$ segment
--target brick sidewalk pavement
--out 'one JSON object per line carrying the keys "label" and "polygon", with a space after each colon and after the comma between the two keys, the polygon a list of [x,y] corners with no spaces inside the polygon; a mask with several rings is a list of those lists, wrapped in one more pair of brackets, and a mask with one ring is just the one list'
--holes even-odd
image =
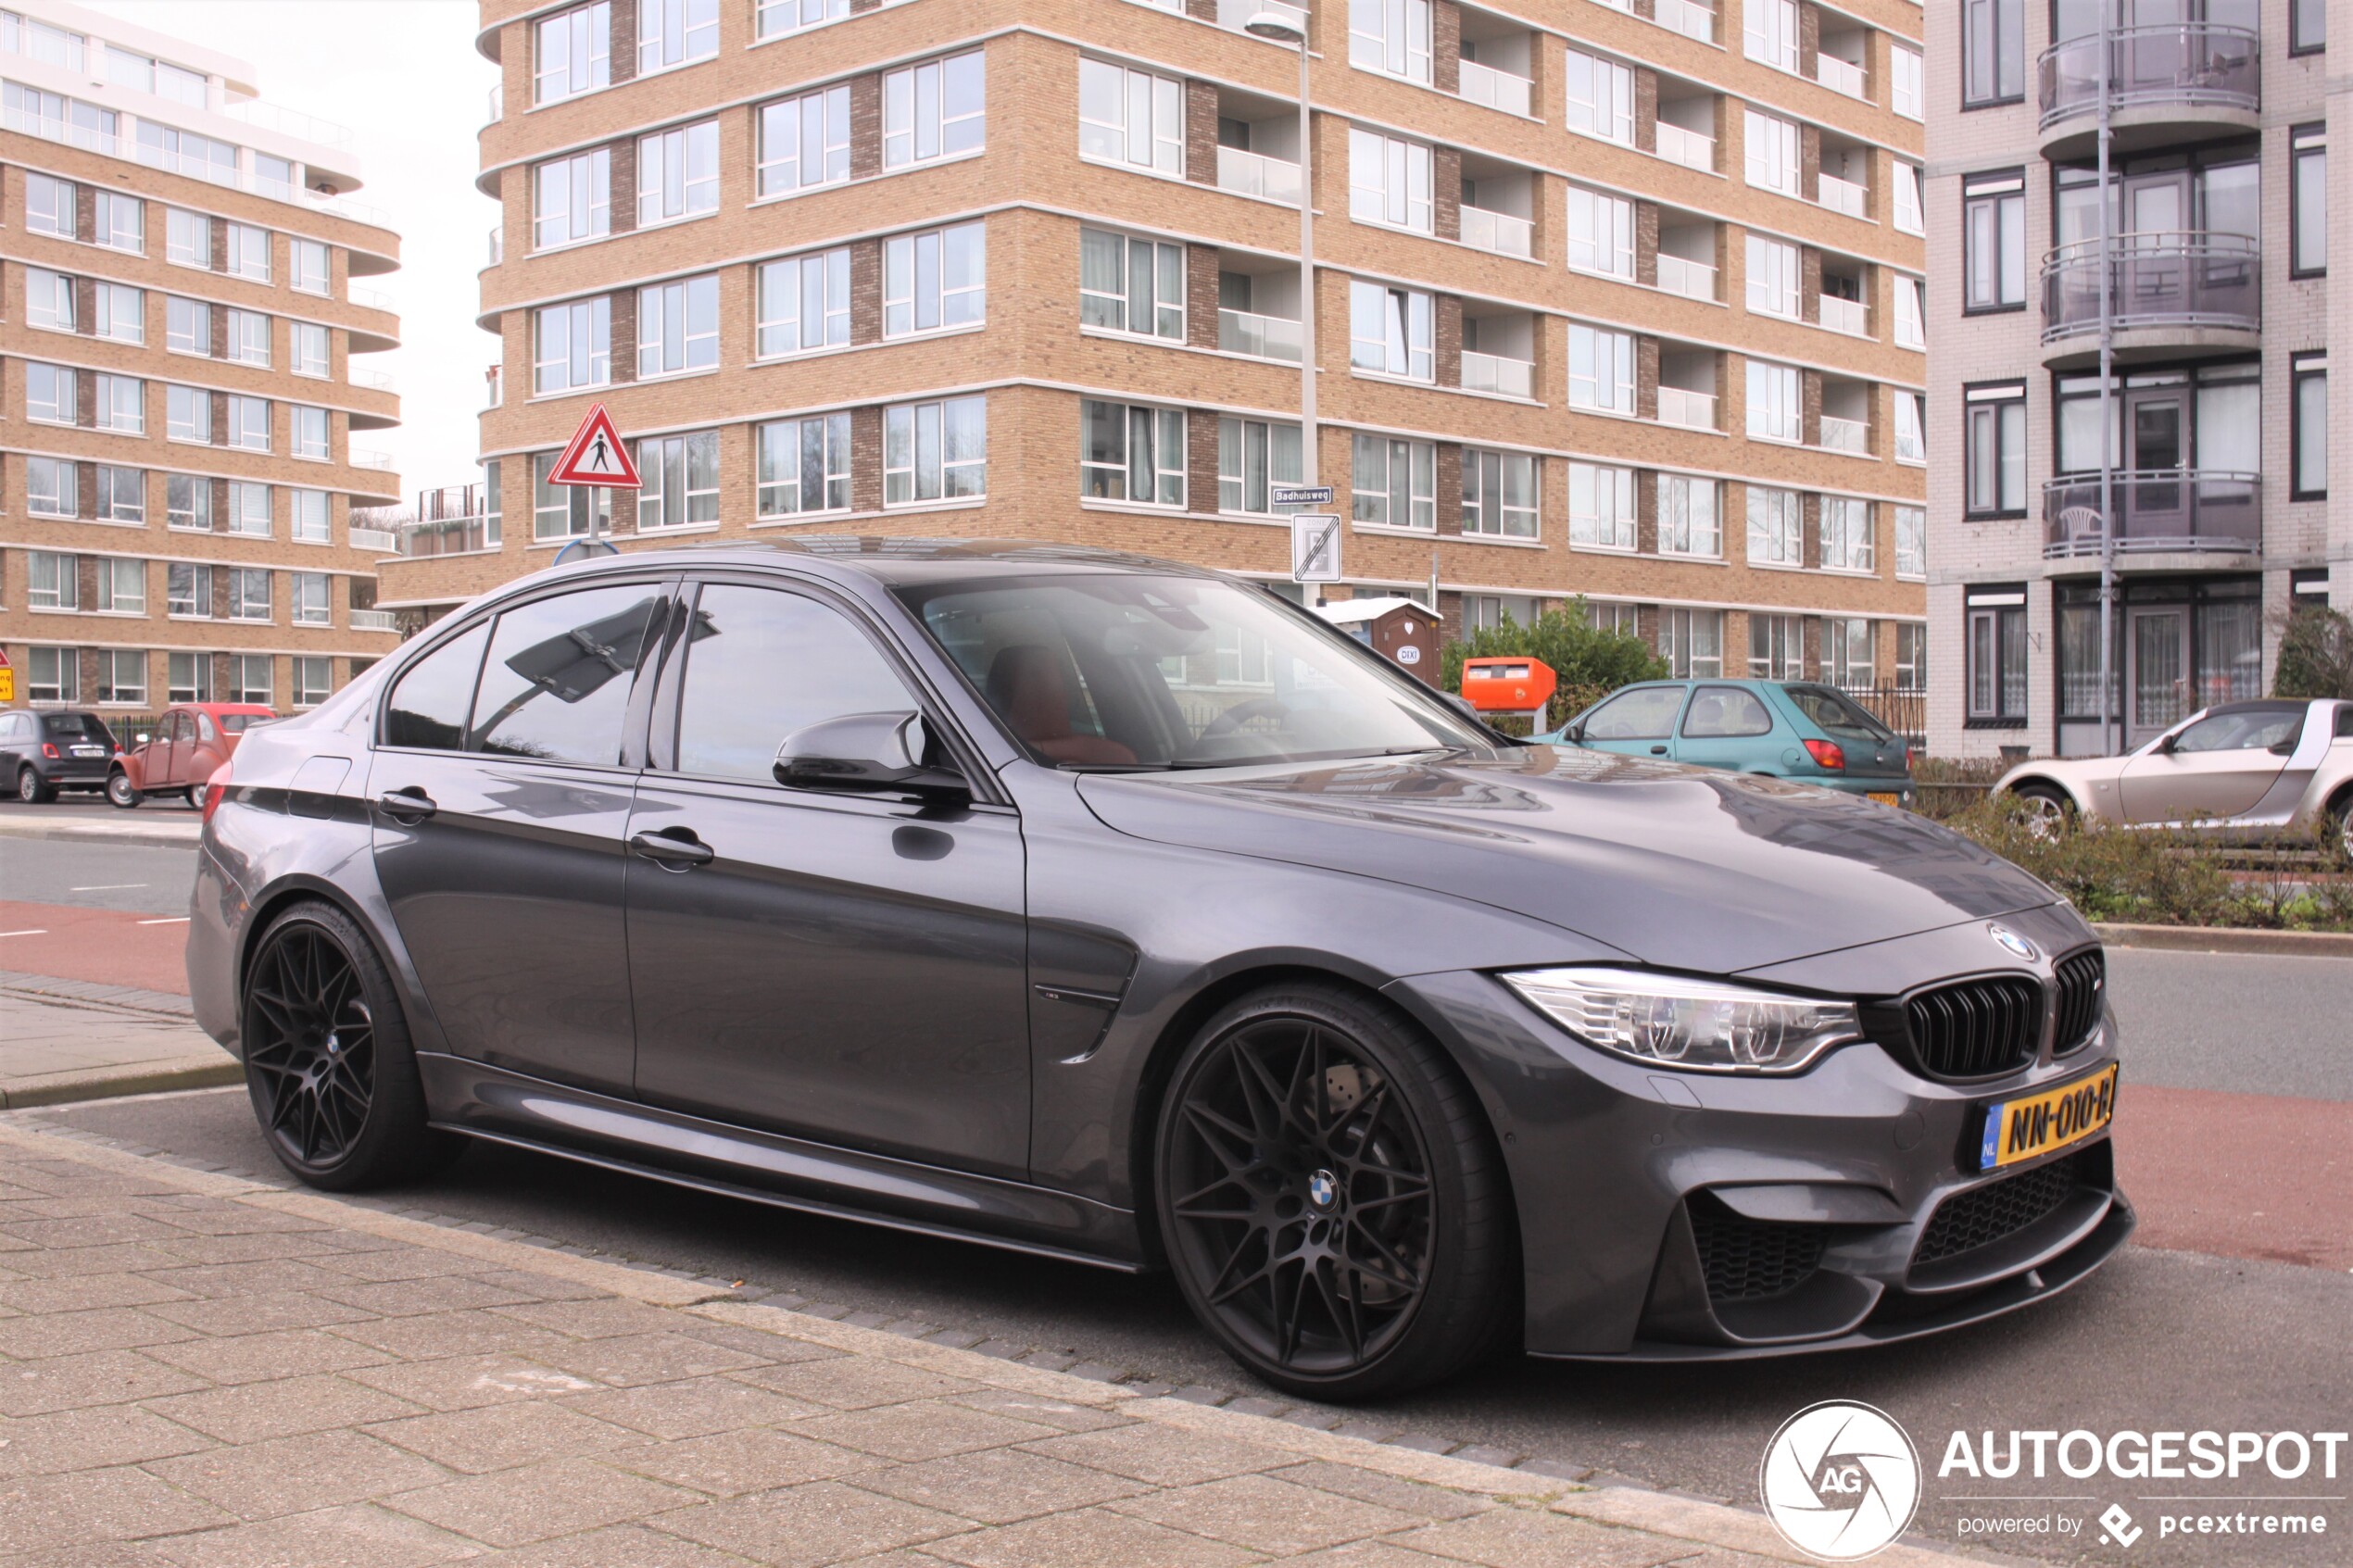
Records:
{"label": "brick sidewalk pavement", "polygon": [[[1759,1516],[1660,1494],[1577,1488],[1528,1474],[1354,1439],[736,1299],[726,1287],[406,1219],[376,1206],[184,1168],[0,1121],[0,1564],[125,1568],[399,1568],[473,1558],[548,1568],[713,1568],[744,1562],[887,1568],[1224,1565],[1278,1560],[1358,1568],[1443,1568],[1450,1563],[1752,1568],[1799,1560]],[[1900,1545],[1878,1561],[1921,1565],[1955,1561]]]}
{"label": "brick sidewalk pavement", "polygon": [[188,997],[125,986],[0,971],[0,1108],[12,1109],[82,1099],[239,1082],[243,1074],[237,1061],[195,1026]]}

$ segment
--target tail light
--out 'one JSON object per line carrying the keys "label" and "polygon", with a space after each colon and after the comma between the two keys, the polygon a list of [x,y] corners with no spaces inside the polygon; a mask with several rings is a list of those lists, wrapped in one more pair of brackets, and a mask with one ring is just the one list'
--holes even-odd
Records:
{"label": "tail light", "polygon": [[43,757],[49,759],[58,759],[61,754],[56,743],[44,742],[42,748]]}
{"label": "tail light", "polygon": [[1846,765],[1843,748],[1839,744],[1826,740],[1808,738],[1803,743],[1816,764],[1826,771],[1843,771]]}
{"label": "tail light", "polygon": [[225,760],[222,765],[213,772],[205,787],[201,815],[201,822],[208,825],[224,799],[232,783],[233,763]]}

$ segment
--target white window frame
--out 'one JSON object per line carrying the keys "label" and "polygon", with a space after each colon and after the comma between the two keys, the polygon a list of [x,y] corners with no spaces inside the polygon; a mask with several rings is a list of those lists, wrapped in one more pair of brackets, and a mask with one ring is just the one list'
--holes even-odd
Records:
{"label": "white window frame", "polygon": [[1304,455],[1300,424],[1222,415],[1218,427],[1218,509],[1221,514],[1252,516],[1290,516],[1302,509],[1295,505],[1274,506],[1268,498],[1271,485],[1303,483]]}
{"label": "white window frame", "polygon": [[760,358],[780,358],[849,345],[851,332],[850,293],[851,254],[848,246],[762,262],[756,276],[756,353]]}
{"label": "white window frame", "polygon": [[147,699],[147,652],[143,649],[103,649],[98,652],[99,685],[97,699],[99,705],[127,708],[144,707]]}
{"label": "white window frame", "polygon": [[100,281],[94,283],[94,336],[144,346],[145,341],[145,290],[134,286]]}
{"label": "white window frame", "polygon": [[271,232],[265,228],[224,220],[226,246],[225,274],[266,284],[271,281]]}
{"label": "white window frame", "polygon": [[1631,468],[1572,460],[1568,465],[1569,540],[1571,547],[1631,554],[1637,550],[1639,543],[1635,470]]}
{"label": "white window frame", "polygon": [[328,492],[315,489],[289,488],[289,539],[295,543],[329,544],[333,543],[331,497]]}
{"label": "white window frame", "polygon": [[1793,197],[1802,197],[1802,160],[1799,128],[1795,122],[1743,106],[1744,177],[1750,186]]}
{"label": "white window frame", "polygon": [[1804,618],[1796,615],[1752,612],[1749,618],[1750,631],[1748,674],[1752,680],[1800,681],[1805,678]]}
{"label": "white window frame", "polygon": [[1903,44],[1891,44],[1889,52],[1890,107],[1894,114],[1917,122],[1924,122],[1924,67],[1922,54]]}
{"label": "white window frame", "polygon": [[1428,235],[1434,233],[1434,154],[1428,144],[1353,126],[1348,132],[1350,153],[1350,207],[1352,220]]}
{"label": "white window frame", "polygon": [[713,272],[638,288],[636,379],[641,382],[718,368],[719,360],[719,277]]}
{"label": "white window frame", "polygon": [[[167,295],[167,351],[211,358],[211,307],[209,302]],[[182,323],[190,330],[182,331]]]}
{"label": "white window frame", "polygon": [[717,56],[720,46],[718,0],[637,0],[636,77],[644,77]]}
{"label": "white window frame", "polygon": [[533,245],[535,252],[551,250],[609,235],[610,206],[610,148],[599,146],[564,158],[548,160],[533,167]]}
{"label": "white window frame", "polygon": [[1798,491],[1750,483],[1746,487],[1747,565],[1801,569],[1804,562],[1804,499]]}
{"label": "white window frame", "polygon": [[1797,67],[1798,37],[1798,8],[1796,0],[1743,0],[1743,54],[1749,58],[1793,74]]}
{"label": "white window frame", "polygon": [[1568,130],[1628,147],[1634,146],[1634,74],[1629,65],[1573,48],[1566,51],[1567,123]]}
{"label": "white window frame", "polygon": [[289,573],[290,623],[296,625],[331,625],[333,621],[329,574],[324,572],[295,571]]}
{"label": "white window frame", "polygon": [[1571,183],[1568,187],[1566,211],[1567,265],[1573,270],[1630,281],[1635,277],[1635,207],[1629,199]]}
{"label": "white window frame", "polygon": [[332,332],[321,323],[289,320],[289,370],[295,375],[317,379],[332,379]]}
{"label": "white window frame", "polygon": [[1427,85],[1433,84],[1433,11],[1430,0],[1360,0],[1348,6],[1350,64],[1358,69]]}
{"label": "white window frame", "polygon": [[1875,512],[1871,503],[1861,498],[1823,495],[1818,502],[1821,568],[1828,571],[1876,575]]}
{"label": "white window frame", "polygon": [[227,400],[227,446],[266,453],[271,451],[271,404],[270,399],[231,393]]}
{"label": "white window frame", "polygon": [[1796,367],[1752,358],[1745,361],[1746,404],[1746,433],[1751,440],[1793,445],[1801,443],[1804,429],[1802,373]]}
{"label": "white window frame", "polygon": [[69,240],[77,239],[79,190],[74,182],[34,171],[27,171],[25,193],[25,228],[30,232]]}
{"label": "white window frame", "polygon": [[46,268],[24,268],[27,323],[34,328],[70,333],[78,331],[77,279]]}
{"label": "white window frame", "polygon": [[326,700],[333,691],[333,661],[330,657],[318,655],[296,655],[290,657],[290,705],[296,709],[315,707]]}
{"label": "white window frame", "polygon": [[[213,611],[213,579],[211,567],[205,562],[174,562],[167,564],[167,617],[182,619],[211,619]],[[175,694],[173,700],[198,700],[195,696],[181,697]],[[195,656],[208,662],[208,655]]]}
{"label": "white window frame", "polygon": [[145,436],[145,381],[141,378],[101,372],[95,374],[93,395],[94,428],[118,433],[137,436]]}
{"label": "white window frame", "polygon": [[[758,109],[759,147],[755,183],[757,198],[780,198],[846,182],[850,178],[850,91],[845,84],[765,103]],[[817,178],[810,179],[811,138],[816,138]],[[792,145],[788,154],[779,147],[788,135]]]}
{"label": "white window frame", "polygon": [[294,291],[321,296],[331,296],[333,288],[332,250],[326,243],[295,236],[289,240],[289,285]]}
{"label": "white window frame", "polygon": [[95,492],[94,514],[98,521],[145,526],[146,475],[145,470],[120,465],[102,463],[95,465]]}
{"label": "white window frame", "polygon": [[[32,422],[72,426],[78,422],[80,373],[74,368],[28,361],[25,365],[26,383],[26,418]],[[46,386],[44,391],[36,401],[36,388]]]}
{"label": "white window frame", "polygon": [[28,661],[26,700],[32,702],[75,703],[80,701],[78,650],[69,647],[34,646],[28,649]]}
{"label": "white window frame", "polygon": [[1351,279],[1351,363],[1353,370],[1424,383],[1434,383],[1436,374],[1435,334],[1435,295],[1428,292],[1357,279]]}
{"label": "white window frame", "polygon": [[225,533],[241,537],[270,538],[274,533],[274,508],[271,485],[258,482],[230,481],[228,486]]}
{"label": "white window frame", "polygon": [[1722,556],[1722,526],[1719,483],[1714,479],[1690,475],[1659,474],[1656,483],[1656,548],[1660,555],[1719,560]]}
{"label": "white window frame", "polygon": [[1925,228],[1922,203],[1920,166],[1902,158],[1892,159],[1893,226],[1900,232],[1916,236],[1925,236]]}
{"label": "white window frame", "polygon": [[229,361],[266,369],[270,368],[272,358],[271,319],[268,314],[229,307],[226,312],[227,358]]}
{"label": "white window frame", "polygon": [[1636,411],[1636,346],[1633,333],[1573,322],[1568,327],[1568,406],[1579,410],[1631,417]]}
{"label": "white window frame", "polygon": [[1925,280],[1897,273],[1893,280],[1893,291],[1895,306],[1893,339],[1897,346],[1924,352],[1926,347],[1925,333]]}
{"label": "white window frame", "polygon": [[290,404],[290,443],[289,455],[296,458],[323,461],[332,459],[333,429],[330,410],[321,407]]}
{"label": "white window frame", "polygon": [[927,402],[887,406],[884,412],[884,503],[887,508],[985,498],[987,492],[988,408],[986,396],[975,395]]}
{"label": "white window frame", "polygon": [[[1183,344],[1187,338],[1187,261],[1185,245],[1111,230],[1083,227],[1080,232],[1079,300],[1081,323],[1091,329]],[[1116,272],[1115,288],[1088,286],[1089,262],[1108,262]],[[1135,326],[1139,314],[1148,319],[1145,327]]]}
{"label": "white window frame", "polygon": [[986,144],[986,52],[976,49],[887,72],[883,79],[883,168],[892,171],[981,151]]}
{"label": "white window frame", "polygon": [[715,118],[642,135],[637,142],[636,227],[643,231],[715,212],[719,202],[719,123]]}
{"label": "white window frame", "polygon": [[127,193],[99,191],[93,194],[95,204],[94,243],[105,247],[137,255],[145,255],[145,201],[140,196]]}
{"label": "white window frame", "polygon": [[[1088,57],[1080,58],[1079,132],[1080,157],[1087,161],[1136,169],[1147,169],[1176,180],[1185,178],[1186,88],[1182,81]],[[1140,114],[1144,122],[1139,132],[1136,122]]]}
{"label": "white window frame", "polygon": [[233,688],[228,695],[228,700],[252,705],[273,705],[274,657],[268,654],[231,655],[232,667],[235,673]]}
{"label": "white window frame", "polygon": [[892,236],[884,243],[883,332],[887,341],[981,324],[986,315],[987,234],[985,222],[976,220],[942,229]]}
{"label": "white window frame", "polygon": [[755,12],[755,35],[761,40],[780,37],[850,16],[849,0],[758,0]]}
{"label": "white window frame", "polygon": [[34,516],[69,519],[79,516],[78,465],[72,460],[27,456],[25,463],[28,514]]}
{"label": "white window frame", "polygon": [[[761,424],[756,431],[756,506],[759,518],[806,517],[851,508],[851,414],[836,412]],[[813,478],[820,504],[814,507],[804,504]],[[817,458],[818,473],[810,473],[810,458]]]}
{"label": "white window frame", "polygon": [[74,612],[81,609],[79,589],[79,558],[71,553],[44,550],[26,551],[26,601],[28,608]]}
{"label": "white window frame", "polygon": [[1825,618],[1823,646],[1824,674],[1834,686],[1846,691],[1868,690],[1877,686],[1875,622],[1865,617],[1833,617]]}
{"label": "white window frame", "polygon": [[595,2],[537,19],[533,26],[534,67],[534,101],[536,106],[560,102],[610,84],[610,7],[608,0]]}
{"label": "white window frame", "polygon": [[717,523],[720,510],[721,433],[716,429],[638,439],[635,444],[637,467],[644,483],[636,497],[636,528],[641,533]]}
{"label": "white window frame", "polygon": [[1723,673],[1723,614],[1721,610],[1667,606],[1661,613],[1659,631],[1659,654],[1667,661],[1672,678],[1691,680],[1721,680]]}
{"label": "white window frame", "polygon": [[[534,312],[535,350],[534,395],[551,395],[610,383],[610,295],[600,295],[536,308]],[[549,377],[560,370],[563,381],[552,383]]]}
{"label": "white window frame", "polygon": [[1927,511],[1921,507],[1898,506],[1894,508],[1894,570],[1896,580],[1924,582],[1927,577]]}
{"label": "white window frame", "polygon": [[208,446],[214,444],[211,395],[204,388],[167,383],[167,439]]}
{"label": "white window frame", "polygon": [[170,264],[207,270],[212,270],[211,241],[212,237],[212,220],[205,214],[168,206],[167,210],[167,259]]}
{"label": "white window frame", "polygon": [[232,566],[228,569],[229,587],[228,621],[256,623],[274,623],[274,594],[270,569]]}
{"label": "white window frame", "polygon": [[1746,301],[1748,311],[1792,320],[1802,320],[1802,258],[1798,245],[1751,231],[1745,236]]}
{"label": "white window frame", "polygon": [[[1186,505],[1188,455],[1186,409],[1084,398],[1081,403],[1081,497],[1182,510]],[[1117,454],[1100,458],[1090,455],[1089,435],[1106,433],[1113,436]],[[1139,499],[1132,492],[1139,483],[1150,486],[1151,493]]]}
{"label": "white window frame", "polygon": [[1926,464],[1923,395],[1898,390],[1894,395],[1894,455],[1896,462],[1921,466]]}
{"label": "white window frame", "polygon": [[[1541,539],[1541,461],[1535,455],[1466,446],[1461,450],[1462,482],[1461,532],[1466,536],[1529,540]],[[1522,499],[1512,499],[1516,489]]]}
{"label": "white window frame", "polygon": [[[1353,435],[1351,467],[1352,521],[1362,525],[1434,533],[1436,527],[1436,444],[1359,432]],[[1406,514],[1402,520],[1396,514],[1402,503]]]}

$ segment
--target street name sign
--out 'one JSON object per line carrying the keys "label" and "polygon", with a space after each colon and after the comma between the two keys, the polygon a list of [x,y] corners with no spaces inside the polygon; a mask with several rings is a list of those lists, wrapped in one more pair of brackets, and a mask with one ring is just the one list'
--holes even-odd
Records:
{"label": "street name sign", "polygon": [[1269,484],[1270,504],[1274,506],[1303,506],[1328,507],[1334,502],[1334,488],[1329,485],[1295,485]]}

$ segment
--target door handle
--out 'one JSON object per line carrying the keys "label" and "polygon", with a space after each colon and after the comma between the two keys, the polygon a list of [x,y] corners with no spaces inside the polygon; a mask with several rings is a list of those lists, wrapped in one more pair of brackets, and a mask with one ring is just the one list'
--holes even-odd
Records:
{"label": "door handle", "polygon": [[421,787],[409,786],[380,795],[377,803],[379,809],[397,822],[413,825],[432,817],[438,809],[435,804]]}
{"label": "door handle", "polygon": [[690,830],[679,828],[636,834],[628,840],[629,848],[640,857],[653,861],[666,870],[682,872],[715,860],[715,851],[694,835]]}
{"label": "door handle", "polygon": [[1667,754],[1669,748],[1664,745],[1655,745],[1650,747],[1651,754],[1656,756],[1664,756]]}

